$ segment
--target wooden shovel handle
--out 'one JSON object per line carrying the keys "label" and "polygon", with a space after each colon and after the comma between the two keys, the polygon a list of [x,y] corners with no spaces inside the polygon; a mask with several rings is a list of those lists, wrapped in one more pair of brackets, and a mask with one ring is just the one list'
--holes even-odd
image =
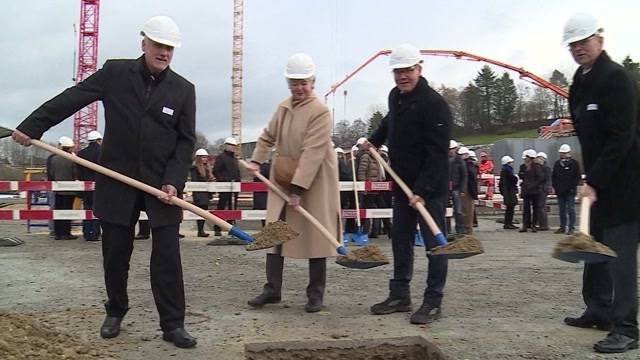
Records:
{"label": "wooden shovel handle", "polygon": [[359,200],[357,188],[357,176],[355,168],[355,156],[354,151],[351,151],[350,163],[352,171],[352,180],[354,196],[356,212],[356,219],[358,228],[360,229],[361,225],[360,208],[359,204]]}
{"label": "wooden shovel handle", "polygon": [[590,210],[592,203],[591,199],[587,197],[581,197],[580,212],[580,216],[579,231],[587,235],[591,234],[589,231],[590,215]]}
{"label": "wooden shovel handle", "polygon": [[[404,191],[408,198],[411,198],[414,194],[412,191],[390,166],[379,154],[373,146],[368,149],[370,154],[382,165],[387,173],[390,174],[398,186]],[[440,244],[444,238],[441,231],[436,223],[423,204],[418,202],[416,204],[416,208],[426,222],[432,233],[437,239]]]}
{"label": "wooden shovel handle", "polygon": [[[338,254],[344,255],[341,251],[346,251],[342,246],[328,230],[312,215],[305,209],[301,206],[298,206],[293,209],[297,211],[317,228],[332,245],[336,247]],[[283,192],[280,188],[265,177],[258,171],[254,171],[254,175],[268,186],[268,188],[278,195],[280,197],[287,202],[289,202],[289,196]],[[239,162],[241,164],[246,168],[251,169],[250,165],[244,160],[240,159]]]}
{"label": "wooden shovel handle", "polygon": [[[166,196],[166,193],[159,189],[153,187],[114,171],[92,162],[71,154],[41,141],[35,139],[31,139],[31,144],[52,153],[97,172],[114,179],[152,195],[157,196]],[[170,202],[175,205],[192,212],[202,217],[220,227],[225,231],[229,232],[233,226],[225,221],[212,214],[207,211],[196,206],[178,197],[172,196]]]}

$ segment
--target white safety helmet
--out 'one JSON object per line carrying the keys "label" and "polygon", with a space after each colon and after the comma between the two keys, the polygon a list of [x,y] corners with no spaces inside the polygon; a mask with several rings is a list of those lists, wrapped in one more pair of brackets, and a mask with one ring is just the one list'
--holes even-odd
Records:
{"label": "white safety helmet", "polygon": [[564,27],[562,42],[563,47],[575,42],[585,39],[593,35],[602,33],[604,30],[599,26],[596,18],[590,14],[586,13],[578,13],[569,18]]}
{"label": "white safety helmet", "polygon": [[537,157],[541,157],[545,159],[545,160],[549,158],[548,157],[546,153],[544,152],[538,152],[536,156]]}
{"label": "white safety helmet", "polygon": [[562,144],[559,149],[558,152],[561,153],[567,153],[571,152],[571,148],[570,145],[566,144]]}
{"label": "white safety helmet", "polygon": [[408,44],[402,44],[392,50],[391,53],[389,63],[391,68],[394,69],[408,68],[418,64],[422,63],[421,55],[419,49],[412,45]]}
{"label": "white safety helmet", "polygon": [[453,149],[458,147],[459,146],[458,142],[454,140],[450,140],[449,145],[449,149]]}
{"label": "white safety helmet", "polygon": [[367,138],[363,137],[362,137],[358,139],[356,145],[360,145],[364,144],[367,140]]}
{"label": "white safety helmet", "polygon": [[315,72],[315,65],[312,59],[308,54],[302,53],[297,53],[288,58],[284,74],[286,78],[293,79],[307,79],[313,76]]}
{"label": "white safety helmet", "polygon": [[523,158],[536,158],[537,156],[537,152],[533,149],[526,149],[523,154]]}
{"label": "white safety helmet", "polygon": [[506,155],[501,158],[501,164],[504,165],[508,164],[509,163],[514,162],[514,159],[511,157],[507,155]]}
{"label": "white safety helmet", "polygon": [[199,149],[195,152],[196,157],[197,156],[207,156],[209,155],[206,149],[201,148]]}
{"label": "white safety helmet", "polygon": [[388,152],[389,150],[387,146],[385,145],[381,145],[380,147],[380,151],[383,152]]}
{"label": "white safety helmet", "polygon": [[102,135],[97,131],[94,130],[94,131],[89,132],[87,136],[87,140],[90,141],[94,141],[100,139],[102,139]]}
{"label": "white safety helmet", "polygon": [[352,145],[351,152],[357,152],[359,150],[358,146],[354,145],[353,147]]}
{"label": "white safety helmet", "polygon": [[66,136],[63,136],[59,138],[58,142],[61,147],[73,147],[74,145],[74,143],[72,139]]}
{"label": "white safety helmet", "polygon": [[176,23],[168,16],[155,16],[146,21],[140,32],[140,34],[158,43],[170,46],[178,49],[181,45],[181,38],[180,31]]}
{"label": "white safety helmet", "polygon": [[477,156],[475,151],[471,150],[469,150],[468,153],[470,158],[475,159],[473,160],[477,160]]}
{"label": "white safety helmet", "polygon": [[227,144],[237,146],[238,144],[237,140],[233,137],[227,137],[224,143]]}
{"label": "white safety helmet", "polygon": [[343,154],[344,154],[344,150],[342,148],[338,147],[334,149],[336,153]]}
{"label": "white safety helmet", "polygon": [[463,146],[461,147],[457,150],[457,154],[460,155],[467,154],[469,153],[469,149],[466,147]]}

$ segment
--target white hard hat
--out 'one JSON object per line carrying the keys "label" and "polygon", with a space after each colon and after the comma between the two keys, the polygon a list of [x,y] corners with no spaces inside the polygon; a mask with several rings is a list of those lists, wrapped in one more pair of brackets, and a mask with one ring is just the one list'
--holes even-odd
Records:
{"label": "white hard hat", "polygon": [[468,153],[470,158],[477,159],[477,156],[475,151],[471,150],[469,150]]}
{"label": "white hard hat", "polygon": [[94,131],[89,132],[87,136],[88,141],[94,141],[100,139],[102,139],[102,135],[97,131],[94,130]]}
{"label": "white hard hat", "polygon": [[391,68],[394,69],[408,68],[417,64],[422,63],[422,61],[419,49],[412,45],[408,44],[402,44],[392,50],[391,53],[389,63]]}
{"label": "white hard hat", "polygon": [[352,145],[351,151],[353,152],[357,152],[359,149],[355,144],[353,147]]}
{"label": "white hard hat", "polygon": [[511,157],[507,155],[506,155],[501,158],[501,164],[504,165],[505,165],[514,161],[515,160]]}
{"label": "white hard hat", "polygon": [[224,144],[234,145],[238,145],[238,144],[237,140],[233,137],[227,137],[225,140]]}
{"label": "white hard hat", "polygon": [[603,32],[603,29],[599,27],[597,19],[589,13],[576,13],[566,23],[564,27],[562,42],[563,47],[575,42],[585,39],[593,35]]}
{"label": "white hard hat", "polygon": [[341,148],[338,147],[334,149],[336,153],[344,154],[344,150]]}
{"label": "white hard hat", "polygon": [[458,142],[454,140],[450,140],[449,145],[449,149],[453,149],[458,147],[459,146]]}
{"label": "white hard hat", "polygon": [[389,151],[388,147],[385,145],[381,145],[380,147],[380,151],[387,152]]}
{"label": "white hard hat", "polygon": [[538,152],[536,156],[537,157],[541,157],[545,159],[548,159],[548,157],[546,153],[544,152]]}
{"label": "white hard hat", "polygon": [[59,138],[58,142],[61,147],[73,147],[74,145],[74,143],[72,139],[66,136],[63,136]]}
{"label": "white hard hat", "polygon": [[562,144],[559,149],[558,152],[561,153],[566,153],[571,152],[571,148],[570,145],[566,144]]}
{"label": "white hard hat", "polygon": [[533,149],[527,149],[523,154],[523,158],[527,157],[532,158],[538,157],[537,156],[537,152]]}
{"label": "white hard hat", "polygon": [[307,79],[313,76],[315,72],[315,65],[311,57],[304,53],[297,53],[288,58],[284,74],[286,78],[293,79]]}
{"label": "white hard hat", "polygon": [[196,157],[197,156],[207,156],[209,155],[206,149],[201,148],[199,149],[195,152]]}
{"label": "white hard hat", "polygon": [[367,140],[367,138],[363,137],[362,137],[358,139],[356,145],[360,145],[364,144]]}
{"label": "white hard hat", "polygon": [[470,153],[469,152],[469,149],[466,147],[463,146],[461,147],[457,150],[457,154],[461,155],[466,154]]}
{"label": "white hard hat", "polygon": [[140,32],[140,34],[158,43],[177,48],[181,47],[181,37],[179,29],[176,23],[168,16],[154,16],[148,20],[143,26]]}

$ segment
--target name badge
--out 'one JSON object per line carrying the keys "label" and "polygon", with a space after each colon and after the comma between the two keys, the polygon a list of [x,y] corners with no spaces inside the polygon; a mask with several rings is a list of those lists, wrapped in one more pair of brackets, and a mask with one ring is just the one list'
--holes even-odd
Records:
{"label": "name badge", "polygon": [[171,116],[173,115],[174,111],[174,110],[167,107],[163,107],[162,112]]}
{"label": "name badge", "polygon": [[593,111],[598,110],[598,104],[588,104],[587,107],[587,111]]}

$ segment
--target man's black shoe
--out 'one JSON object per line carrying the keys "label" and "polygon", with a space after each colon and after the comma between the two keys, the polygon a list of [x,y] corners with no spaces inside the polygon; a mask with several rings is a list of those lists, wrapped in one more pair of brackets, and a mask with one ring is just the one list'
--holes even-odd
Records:
{"label": "man's black shoe", "polygon": [[123,318],[121,317],[106,316],[106,317],[100,329],[100,333],[101,337],[106,339],[109,338],[113,338],[118,336],[120,332],[120,328],[121,324]]}
{"label": "man's black shoe", "polygon": [[595,328],[599,330],[606,331],[610,331],[612,327],[611,323],[605,322],[597,321],[585,316],[575,318],[573,317],[566,317],[564,320],[565,324],[575,327],[586,328]]}
{"label": "man's black shoe", "polygon": [[219,231],[215,231],[214,234],[214,236],[222,236],[221,232]]}
{"label": "man's black shoe", "polygon": [[148,234],[139,234],[134,237],[135,240],[145,240],[150,238],[150,235]]}
{"label": "man's black shoe", "polygon": [[556,234],[564,234],[565,232],[564,228],[560,228],[558,229],[553,233]]}
{"label": "man's black shoe", "polygon": [[272,304],[279,303],[281,300],[281,296],[267,293],[265,293],[264,292],[252,299],[247,302],[249,306],[256,308],[261,308],[266,304]]}
{"label": "man's black shoe", "polygon": [[429,304],[424,303],[416,312],[411,315],[410,319],[410,323],[415,324],[427,324],[431,323],[436,320],[438,320],[441,316],[441,307],[435,307]]}
{"label": "man's black shoe", "polygon": [[527,231],[527,229],[526,228],[522,228],[518,231],[521,233],[526,233]]}
{"label": "man's black shoe", "polygon": [[411,299],[409,298],[396,298],[390,297],[380,303],[374,304],[370,309],[371,313],[377,315],[381,315],[390,314],[396,312],[408,312],[412,310]]}
{"label": "man's black shoe", "polygon": [[185,238],[185,235],[184,234],[180,234],[179,232],[178,237],[180,239]]}
{"label": "man's black shoe", "polygon": [[197,237],[208,237],[209,235],[209,233],[207,233],[203,231],[204,232],[199,232],[197,235]]}
{"label": "man's black shoe", "polygon": [[638,349],[638,339],[631,338],[621,334],[611,333],[605,339],[600,341],[596,343],[593,347],[596,352],[603,353],[622,353],[634,349]]}
{"label": "man's black shoe", "polygon": [[503,229],[507,229],[512,230],[518,229],[518,227],[514,225],[510,224],[506,225],[505,226],[504,224]]}
{"label": "man's black shoe", "polygon": [[173,343],[176,347],[183,348],[190,348],[194,347],[197,343],[197,339],[193,337],[183,328],[177,328],[171,331],[163,332],[163,340]]}

